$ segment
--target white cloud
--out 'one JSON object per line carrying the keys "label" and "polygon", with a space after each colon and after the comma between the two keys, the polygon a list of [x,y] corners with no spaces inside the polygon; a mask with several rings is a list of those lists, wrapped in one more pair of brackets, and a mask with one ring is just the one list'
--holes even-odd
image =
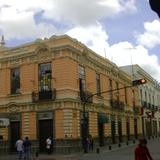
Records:
{"label": "white cloud", "polygon": [[[0,23],[0,28],[5,36],[6,39],[15,38],[20,39],[29,38],[40,37],[49,36],[51,33],[58,32],[54,26],[52,25],[46,24],[44,23],[36,24],[33,16],[33,12],[29,11],[25,12],[26,11],[21,11],[20,15],[19,13],[20,12],[11,7],[6,7],[8,8],[3,8],[1,11],[0,17],[0,21],[3,23]],[[10,18],[11,17],[13,18]]]}
{"label": "white cloud", "polygon": [[102,18],[107,17],[111,17],[117,15],[122,12],[126,12],[135,11],[135,0],[89,0],[76,0],[78,1],[72,0],[54,0],[54,9],[46,10],[44,16],[47,18],[51,18],[55,17],[58,20],[68,20],[74,24],[83,26],[90,25],[94,24]]}
{"label": "white cloud", "polygon": [[137,41],[140,44],[145,46],[149,48],[152,48],[160,44],[160,21],[156,20],[152,21],[154,22],[145,22],[144,25],[145,32],[142,34],[140,34],[136,35]]}
{"label": "white cloud", "polygon": [[70,30],[65,34],[67,34],[72,37],[77,39],[88,46],[91,49],[97,53],[103,56],[105,56],[105,49],[109,47],[107,40],[108,42],[108,36],[107,34],[100,24],[98,24],[94,26],[84,27],[76,27]]}
{"label": "white cloud", "polygon": [[[63,24],[67,24],[65,23],[71,24],[72,27],[88,25],[93,26],[91,25],[96,25],[98,21],[102,18],[109,16],[116,15],[122,12],[127,12],[130,10],[134,10],[135,7],[134,0],[79,0],[40,0],[29,0],[25,1],[19,0],[1,0],[0,7],[0,29],[1,33],[0,34],[4,34],[6,38],[20,38],[24,39],[29,37],[33,37],[37,38],[42,36],[42,34],[49,35],[60,33],[64,33],[64,28],[60,28],[56,27],[56,24],[50,23],[49,25],[43,22],[42,17],[50,21],[54,20],[56,23]],[[42,10],[41,21],[37,24],[35,19],[35,15]],[[130,9],[130,4],[134,6]]]}
{"label": "white cloud", "polygon": [[158,61],[158,57],[155,55],[150,55],[147,49],[145,48],[141,45],[133,46],[131,43],[127,42],[121,42],[114,45],[110,46],[109,52],[112,58],[113,62],[117,64],[118,66],[122,66],[127,65],[137,64],[141,67],[149,74],[154,78],[160,81],[160,65]]}
{"label": "white cloud", "polygon": [[[66,33],[73,37],[77,39],[102,56],[105,56],[105,52],[107,57],[118,65],[126,65],[131,64],[131,53],[132,55],[132,62],[140,65],[147,69],[147,71],[151,73],[151,75],[160,80],[160,66],[156,56],[150,56],[147,49],[142,46],[153,47],[159,43],[160,31],[159,33],[160,24],[158,21],[154,21],[151,23],[145,23],[144,26],[145,30],[144,34],[137,35],[137,40],[140,45],[135,47],[135,49],[126,49],[129,48],[133,48],[134,47],[131,43],[127,42],[123,42],[115,44],[110,46],[108,42],[108,35],[100,23],[101,19],[108,17],[116,17],[120,14],[126,14],[131,13],[136,11],[135,0],[39,0],[29,0],[25,1],[19,0],[1,0],[0,7],[0,34],[4,34],[6,39],[15,39],[13,38],[23,39],[28,38],[47,37],[53,34],[59,34],[64,33],[66,28],[63,27],[61,28],[57,26],[60,24],[64,25],[69,24],[70,28]],[[36,23],[35,15],[40,12],[42,13],[39,21]],[[51,23],[53,20],[58,24]],[[44,17],[47,21],[42,20]],[[47,23],[48,20],[50,23]]]}
{"label": "white cloud", "polygon": [[77,27],[67,32],[67,34],[77,39],[88,46],[91,49],[102,56],[105,57],[105,51],[106,53],[106,57],[110,60],[117,64],[119,66],[137,64],[141,67],[149,74],[156,79],[160,81],[160,65],[158,62],[158,57],[155,55],[149,55],[149,53],[147,49],[141,45],[134,46],[129,42],[121,42],[113,45],[109,45],[108,40],[108,35],[100,24],[99,25],[92,27],[87,27],[89,28],[83,27]]}

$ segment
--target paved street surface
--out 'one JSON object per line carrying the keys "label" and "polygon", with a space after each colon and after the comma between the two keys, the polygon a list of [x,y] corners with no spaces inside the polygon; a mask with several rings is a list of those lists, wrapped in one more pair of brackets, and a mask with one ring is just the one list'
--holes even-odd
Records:
{"label": "paved street surface", "polygon": [[[50,155],[39,155],[39,157],[37,158],[33,157],[33,160],[134,160],[134,152],[135,144],[131,144],[128,146],[125,144],[123,144],[120,149],[117,145],[113,146],[112,145],[112,150],[109,150],[108,147],[106,147],[100,148],[100,153],[98,154],[96,153],[96,149],[92,152],[86,154],[80,153],[68,155],[54,155],[56,154]],[[148,141],[148,147],[153,158],[153,160],[160,160],[160,138],[156,138]],[[18,160],[17,157],[17,155],[0,155],[0,160]]]}
{"label": "paved street surface", "polygon": [[[79,159],[80,160],[134,160],[134,151],[135,145],[131,145],[133,146],[124,147],[119,149],[118,148],[112,151],[107,151],[103,150],[102,153],[98,154],[94,154],[94,153],[86,155],[82,155],[84,156]],[[153,160],[160,160],[160,139],[158,138],[153,140],[148,141],[148,147],[153,158]]]}

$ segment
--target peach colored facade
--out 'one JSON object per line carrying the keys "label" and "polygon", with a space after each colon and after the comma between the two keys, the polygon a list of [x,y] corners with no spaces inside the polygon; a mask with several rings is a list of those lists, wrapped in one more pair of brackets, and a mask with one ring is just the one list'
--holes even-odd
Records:
{"label": "peach colored facade", "polygon": [[[33,148],[38,150],[41,146],[41,139],[46,138],[44,132],[45,124],[51,126],[51,135],[56,142],[53,146],[55,152],[64,152],[64,148],[68,148],[69,151],[76,151],[81,149],[82,130],[81,126],[83,117],[82,115],[84,107],[84,103],[81,101],[79,81],[79,65],[83,66],[85,70],[85,89],[93,94],[96,93],[96,74],[100,74],[100,90],[101,92],[109,90],[109,80],[112,80],[112,89],[116,89],[118,82],[118,88],[122,88],[121,90],[112,92],[112,99],[117,99],[117,96],[122,105],[122,109],[117,106],[112,107],[108,92],[100,95],[93,96],[92,103],[85,103],[85,112],[88,113],[88,134],[91,134],[95,141],[96,145],[106,145],[119,142],[119,136],[121,136],[121,140],[122,142],[126,141],[127,133],[130,141],[135,138],[135,134],[140,135],[142,134],[141,123],[141,116],[139,111],[138,92],[136,87],[131,87],[126,89],[123,87],[131,85],[131,77],[123,72],[114,64],[108,60],[101,57],[76,40],[65,35],[63,36],[54,36],[49,39],[41,40],[36,40],[35,42],[10,49],[6,48],[0,49],[0,102],[0,118],[5,118],[9,119],[9,125],[0,127],[1,142],[6,143],[9,149],[12,148],[12,141],[19,137],[24,138],[28,136],[33,143]],[[48,100],[34,100],[33,93],[39,93],[39,64],[51,63],[51,84],[53,97]],[[16,94],[11,94],[11,69],[18,67],[20,71],[20,91]],[[108,120],[104,122],[99,122],[99,113],[103,113]],[[15,131],[15,125],[19,133],[16,138],[12,135]],[[136,113],[134,107],[138,109]],[[129,124],[127,129],[127,120]],[[136,121],[136,130],[135,127],[135,119]],[[46,127],[46,133],[48,128]]]}

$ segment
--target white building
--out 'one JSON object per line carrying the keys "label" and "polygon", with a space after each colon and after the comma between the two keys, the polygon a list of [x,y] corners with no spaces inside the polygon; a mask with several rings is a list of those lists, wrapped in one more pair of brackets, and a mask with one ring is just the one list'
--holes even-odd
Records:
{"label": "white building", "polygon": [[139,101],[141,105],[142,124],[142,127],[143,135],[148,137],[155,136],[159,135],[160,133],[160,84],[152,77],[138,65],[130,65],[126,66],[123,66],[119,68],[121,69],[132,76],[133,80],[139,79],[143,78],[147,80],[147,83],[143,85],[139,85],[138,87],[139,91]]}

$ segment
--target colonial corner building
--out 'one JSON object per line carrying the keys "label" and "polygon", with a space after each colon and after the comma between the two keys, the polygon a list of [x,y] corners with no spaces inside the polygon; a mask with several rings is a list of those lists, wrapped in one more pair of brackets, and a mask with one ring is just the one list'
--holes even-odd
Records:
{"label": "colonial corner building", "polygon": [[[115,143],[130,142],[142,136],[142,115],[140,111],[142,106],[139,100],[139,91],[137,86],[131,87],[132,83],[132,77],[120,69],[113,63],[106,59],[98,55],[76,40],[66,35],[62,36],[53,36],[48,39],[39,39],[31,43],[12,48],[6,48],[1,45],[0,52],[0,139],[0,152],[15,151],[15,143],[18,138],[24,138],[28,136],[32,143],[32,149],[39,152],[44,152],[46,147],[46,138],[52,137],[54,142],[53,147],[53,152],[72,152],[81,151],[83,146],[83,141],[88,135],[92,135],[96,146],[101,146],[110,145]],[[156,130],[155,135],[160,131]]]}

